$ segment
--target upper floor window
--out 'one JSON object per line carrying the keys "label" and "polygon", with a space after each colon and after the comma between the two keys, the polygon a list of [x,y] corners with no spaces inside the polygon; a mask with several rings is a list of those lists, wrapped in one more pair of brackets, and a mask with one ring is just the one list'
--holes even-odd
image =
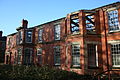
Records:
{"label": "upper floor window", "polygon": [[12,43],[12,37],[9,37],[8,40],[8,45],[11,45]]}
{"label": "upper floor window", "polygon": [[60,65],[60,46],[55,46],[54,49],[54,65]]}
{"label": "upper floor window", "polygon": [[39,29],[38,34],[38,42],[42,42],[42,39],[43,29]]}
{"label": "upper floor window", "polygon": [[21,44],[23,41],[23,33],[24,32],[20,31],[16,34],[16,44]]}
{"label": "upper floor window", "polygon": [[23,38],[23,34],[21,30],[19,33],[19,43],[22,43],[23,39],[21,38]]}
{"label": "upper floor window", "polygon": [[27,30],[26,33],[26,42],[28,43],[32,43],[32,30]]}
{"label": "upper floor window", "polygon": [[118,17],[118,10],[112,10],[107,12],[108,16],[108,21],[109,27],[109,31],[112,32],[119,30],[120,30],[120,27]]}
{"label": "upper floor window", "polygon": [[77,67],[80,66],[80,45],[78,44],[72,44],[72,65],[73,67]]}
{"label": "upper floor window", "polygon": [[112,44],[111,47],[112,60],[113,67],[120,67],[120,44]]}
{"label": "upper floor window", "polygon": [[19,44],[19,35],[17,33],[16,38],[16,44]]}
{"label": "upper floor window", "polygon": [[78,14],[75,14],[71,15],[71,20],[70,18],[71,24],[71,29],[70,29],[72,34],[77,34],[79,31],[79,19]]}
{"label": "upper floor window", "polygon": [[59,24],[55,25],[54,31],[55,29],[55,40],[60,40],[60,24]]}
{"label": "upper floor window", "polygon": [[88,12],[85,14],[86,24],[86,29],[88,34],[94,34],[95,32],[95,12]]}

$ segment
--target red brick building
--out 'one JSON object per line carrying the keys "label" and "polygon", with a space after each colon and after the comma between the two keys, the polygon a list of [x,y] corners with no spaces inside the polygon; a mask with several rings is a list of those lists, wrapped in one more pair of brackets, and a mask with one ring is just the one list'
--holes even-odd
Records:
{"label": "red brick building", "polygon": [[4,59],[5,55],[6,43],[6,37],[1,35],[3,34],[2,33],[4,32],[0,31],[0,63],[4,63],[5,57]]}
{"label": "red brick building", "polygon": [[69,14],[68,13],[66,17],[60,19],[45,23],[31,28],[27,28],[27,24],[28,24],[27,20],[23,20],[22,23],[21,27],[17,28],[17,32],[9,35],[7,37],[6,53],[5,58],[5,63],[8,64],[23,64],[28,65],[32,64],[39,65],[48,65],[54,67],[58,67],[65,70],[78,72],[80,74],[95,74],[109,70],[111,70],[110,73],[111,74],[115,73],[120,74],[119,69],[120,71],[120,36],[119,38],[120,32],[120,2],[116,2],[116,3],[111,4],[90,10],[80,10]]}

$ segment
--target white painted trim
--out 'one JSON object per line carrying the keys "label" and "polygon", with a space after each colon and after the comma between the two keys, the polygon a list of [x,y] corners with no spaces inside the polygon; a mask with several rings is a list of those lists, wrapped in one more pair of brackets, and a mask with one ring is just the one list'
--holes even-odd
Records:
{"label": "white painted trim", "polygon": [[[110,31],[109,32],[109,33],[120,32],[120,30],[112,30]],[[119,27],[120,29],[120,24]]]}
{"label": "white painted trim", "polygon": [[82,43],[78,42],[72,42],[71,45],[80,45]]}
{"label": "white painted trim", "polygon": [[111,44],[116,44],[120,43],[120,40],[109,40],[108,43]]}
{"label": "white painted trim", "polygon": [[58,63],[53,64],[56,66],[60,66],[62,64]]}
{"label": "white painted trim", "polygon": [[10,54],[10,52],[6,52],[6,54]]}
{"label": "white painted trim", "polygon": [[113,65],[113,67],[120,67],[120,65]]}
{"label": "white painted trim", "polygon": [[86,44],[101,44],[101,42],[93,41],[86,41]]}
{"label": "white painted trim", "polygon": [[43,29],[43,26],[39,26],[38,29]]}
{"label": "white painted trim", "polygon": [[108,11],[117,10],[117,7],[113,7],[108,9],[106,10]]}
{"label": "white painted trim", "polygon": [[54,23],[54,27],[56,25],[60,25],[61,23],[61,21],[58,21]]}
{"label": "white painted trim", "polygon": [[38,50],[42,50],[42,48],[38,48],[37,51],[37,55],[41,55],[43,54],[38,54]]}
{"label": "white painted trim", "polygon": [[98,68],[98,46],[96,44],[96,65]]}

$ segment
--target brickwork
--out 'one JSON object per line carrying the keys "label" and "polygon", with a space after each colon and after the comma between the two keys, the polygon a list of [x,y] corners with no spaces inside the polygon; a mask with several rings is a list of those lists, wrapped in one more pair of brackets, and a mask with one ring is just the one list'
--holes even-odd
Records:
{"label": "brickwork", "polygon": [[[7,36],[6,52],[5,59],[5,64],[23,64],[32,65],[32,64],[40,66],[44,65],[48,65],[52,67],[57,67],[66,70],[70,71],[74,71],[80,74],[91,74],[95,75],[101,72],[108,70],[120,70],[120,69],[119,69],[120,65],[117,64],[119,67],[113,67],[113,63],[111,48],[111,44],[116,43],[120,43],[120,39],[119,34],[120,36],[119,30],[114,32],[110,32],[109,26],[108,15],[108,10],[112,8],[114,7],[112,5],[115,5],[114,9],[117,9],[118,13],[118,21],[120,25],[120,2],[108,5],[98,8],[90,10],[82,10],[68,14],[65,18],[63,18],[56,20],[30,28],[27,27],[28,21],[26,20],[22,20],[22,26],[18,28],[17,29],[18,32]],[[56,56],[61,58],[60,59],[56,59],[59,61],[56,61],[55,53],[56,54],[57,54],[60,53],[60,57],[59,55]],[[55,32],[55,26],[57,25],[57,31],[61,30],[59,31],[61,32]],[[56,46],[60,46],[60,51],[59,48],[57,52],[56,47]],[[19,49],[21,49],[21,53],[19,53]],[[89,45],[93,47],[89,48],[88,47]],[[119,73],[118,71],[116,72],[114,71],[114,73]],[[18,40],[19,44],[16,44]],[[54,63],[58,63],[57,65]],[[11,36],[12,40],[10,38]],[[25,41],[29,40],[28,41],[28,42]],[[11,44],[8,43],[11,42]],[[91,63],[88,62],[92,61],[91,62]],[[93,55],[95,56],[90,56]],[[96,60],[91,60],[94,59]],[[113,73],[112,71],[110,72]]]}

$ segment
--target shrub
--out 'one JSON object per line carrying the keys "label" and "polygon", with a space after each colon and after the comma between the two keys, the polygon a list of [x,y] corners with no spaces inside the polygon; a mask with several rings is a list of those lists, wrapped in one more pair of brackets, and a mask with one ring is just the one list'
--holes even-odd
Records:
{"label": "shrub", "polygon": [[19,66],[0,66],[0,79],[3,80],[88,80],[92,79],[91,76],[87,75],[78,75],[78,74],[74,72],[70,72],[54,68],[51,68],[47,66],[40,67],[34,66],[23,66],[17,65]]}

